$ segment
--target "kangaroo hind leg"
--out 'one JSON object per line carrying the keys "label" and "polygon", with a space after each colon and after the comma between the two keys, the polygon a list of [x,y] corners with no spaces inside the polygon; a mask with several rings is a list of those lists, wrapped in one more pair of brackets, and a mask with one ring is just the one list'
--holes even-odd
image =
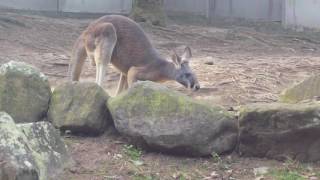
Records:
{"label": "kangaroo hind leg", "polygon": [[111,60],[113,52],[114,49],[117,41],[117,38],[116,31],[113,25],[109,23],[103,23],[98,25],[97,25],[94,30],[95,44],[94,56],[96,67],[96,83],[100,85],[101,87],[103,80],[104,75],[105,77],[107,67]]}
{"label": "kangaroo hind leg", "polygon": [[120,79],[118,85],[117,92],[116,90],[116,95],[120,94],[123,90],[127,89],[128,87],[127,77],[122,73],[121,72]]}

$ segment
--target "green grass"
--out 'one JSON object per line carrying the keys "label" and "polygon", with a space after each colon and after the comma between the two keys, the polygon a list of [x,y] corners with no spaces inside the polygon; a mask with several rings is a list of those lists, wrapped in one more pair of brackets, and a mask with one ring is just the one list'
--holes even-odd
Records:
{"label": "green grass", "polygon": [[270,172],[270,176],[271,176],[277,180],[304,180],[307,178],[305,178],[298,173],[300,172],[288,170],[281,169],[283,170],[273,170]]}
{"label": "green grass", "polygon": [[216,163],[222,163],[223,162],[221,158],[217,153],[213,152],[214,153],[211,153],[212,158],[215,164]]}
{"label": "green grass", "polygon": [[296,171],[284,170],[272,170],[269,174],[277,180],[304,180],[307,178],[305,178],[299,174],[300,173]]}
{"label": "green grass", "polygon": [[124,145],[124,151],[127,156],[133,161],[138,161],[140,158],[142,154],[142,151],[141,150],[137,148],[132,145]]}
{"label": "green grass", "polygon": [[213,162],[217,164],[218,168],[221,170],[228,170],[229,168],[229,164],[228,166],[227,162],[223,161],[223,160],[216,152],[212,152],[214,153],[211,153],[211,155]]}
{"label": "green grass", "polygon": [[269,175],[273,177],[276,180],[303,180],[307,179],[301,174],[308,172],[308,170],[303,165],[298,162],[291,159],[286,159],[288,160],[284,163],[284,167],[283,167],[279,169],[274,169],[270,171]]}
{"label": "green grass", "polygon": [[160,179],[152,176],[139,175],[137,175],[133,177],[133,180],[157,180]]}

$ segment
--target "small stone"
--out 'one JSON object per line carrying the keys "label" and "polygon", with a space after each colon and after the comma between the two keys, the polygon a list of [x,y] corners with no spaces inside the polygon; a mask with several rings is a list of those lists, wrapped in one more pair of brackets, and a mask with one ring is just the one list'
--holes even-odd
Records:
{"label": "small stone", "polygon": [[270,168],[268,167],[257,167],[259,168],[254,168],[254,170],[253,171],[255,176],[258,176],[268,173],[268,172]]}
{"label": "small stone", "polygon": [[214,62],[212,61],[207,61],[203,64],[210,65],[214,65]]}
{"label": "small stone", "polygon": [[71,167],[70,169],[69,167],[69,172],[73,173],[73,174],[77,173],[77,169],[75,167]]}
{"label": "small stone", "polygon": [[143,161],[137,160],[133,160],[132,163],[136,166],[141,166],[145,163]]}
{"label": "small stone", "polygon": [[319,178],[314,176],[310,177],[309,176],[309,180],[319,180]]}
{"label": "small stone", "polygon": [[121,158],[119,159],[123,158],[122,154],[115,154],[116,155],[113,157],[117,158]]}
{"label": "small stone", "polygon": [[204,64],[209,65],[214,65],[214,61],[213,57],[209,56],[207,57],[205,57],[204,60]]}
{"label": "small stone", "polygon": [[212,171],[214,172],[211,172],[210,177],[215,178],[220,177],[220,176],[216,171]]}

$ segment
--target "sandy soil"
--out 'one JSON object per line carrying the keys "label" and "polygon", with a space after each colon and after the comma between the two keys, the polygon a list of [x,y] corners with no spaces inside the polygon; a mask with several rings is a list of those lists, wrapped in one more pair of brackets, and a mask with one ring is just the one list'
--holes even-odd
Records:
{"label": "sandy soil", "polygon": [[[151,27],[147,25],[142,25],[156,48],[164,55],[169,55],[174,48],[181,51],[186,44],[192,48],[194,57],[191,63],[192,68],[199,79],[202,88],[197,92],[189,92],[180,85],[174,82],[165,83],[170,87],[198,99],[202,99],[211,104],[219,104],[226,107],[235,106],[256,102],[276,102],[280,91],[309,76],[320,72],[320,33],[312,32],[299,33],[283,30],[278,23],[215,22],[212,26],[187,24],[182,22],[170,21],[170,25],[165,28]],[[278,167],[286,165],[280,162],[257,159],[244,159],[234,155],[222,157],[221,163],[211,158],[200,159],[180,157],[173,157],[165,155],[144,152],[141,158],[145,164],[141,166],[134,166],[124,152],[124,140],[113,133],[107,133],[103,136],[94,138],[71,137],[66,139],[70,144],[72,155],[75,160],[75,166],[67,170],[64,175],[65,179],[178,179],[255,179],[253,169],[261,166]],[[0,64],[13,60],[27,62],[37,67],[48,76],[51,84],[55,86],[67,81],[66,77],[72,44],[81,32],[92,19],[49,17],[0,11]],[[109,93],[113,95],[119,76],[111,65],[104,87]],[[94,81],[95,75],[95,70],[87,61],[83,70],[81,81]],[[221,164],[229,166],[221,168]],[[313,169],[320,166],[312,165]],[[208,66],[208,61],[214,64]]]}

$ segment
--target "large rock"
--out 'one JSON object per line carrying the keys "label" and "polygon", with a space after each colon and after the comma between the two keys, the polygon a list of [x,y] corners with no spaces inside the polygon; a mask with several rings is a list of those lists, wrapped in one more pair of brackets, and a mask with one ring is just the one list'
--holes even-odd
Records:
{"label": "large rock", "polygon": [[16,125],[11,117],[6,113],[0,111],[0,180],[9,180],[13,179],[20,180],[41,180],[54,179],[55,176],[59,174],[62,169],[71,162],[67,151],[66,146],[60,137],[59,133],[49,122],[43,122],[22,124]]}
{"label": "large rock", "polygon": [[73,133],[80,134],[98,135],[104,131],[108,125],[112,124],[112,120],[108,111],[105,103],[109,97],[105,91],[99,86],[96,83],[90,82],[81,83],[77,82],[70,82],[57,87],[54,91],[52,95],[48,115],[49,120],[53,123],[55,127],[60,128],[62,131],[69,130]]}
{"label": "large rock", "polygon": [[24,63],[11,61],[9,63],[3,64],[0,68],[0,111],[4,111],[10,114],[17,123],[29,122],[33,122],[42,120],[46,115],[51,94],[51,92],[48,80],[46,76],[33,67]]}
{"label": "large rock", "polygon": [[320,75],[315,75],[317,76],[313,76],[297,84],[290,88],[289,88],[282,92],[282,93],[280,96],[280,100],[281,102],[290,103],[296,103],[301,101],[306,100],[316,99],[320,97]]}
{"label": "large rock", "polygon": [[320,103],[289,104],[275,103],[273,104],[254,104],[243,107],[240,113],[239,122],[240,135],[239,140],[239,151],[241,155],[246,156],[265,157],[274,159],[283,160],[288,157],[302,161],[316,161],[320,160]]}
{"label": "large rock", "polygon": [[170,90],[162,85],[150,82],[138,82],[126,92],[108,101],[108,106],[113,118],[117,130],[121,133],[130,137],[139,145],[144,145],[152,149],[177,154],[197,156],[203,156],[208,155],[214,152],[221,154],[227,152],[232,151],[236,144],[238,133],[235,118],[219,107],[211,107],[205,104],[192,100],[192,99],[177,92]]}

